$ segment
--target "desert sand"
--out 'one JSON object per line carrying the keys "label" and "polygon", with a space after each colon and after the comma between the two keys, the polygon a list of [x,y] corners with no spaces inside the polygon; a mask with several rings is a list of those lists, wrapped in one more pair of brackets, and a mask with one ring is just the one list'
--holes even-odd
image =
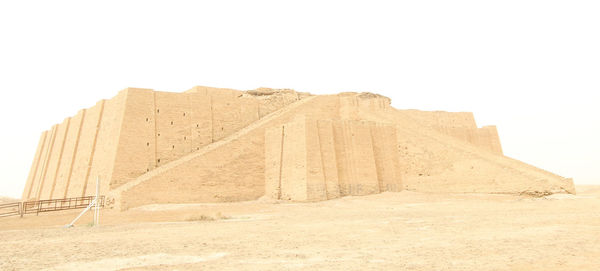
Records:
{"label": "desert sand", "polygon": [[91,228],[92,215],[87,213],[73,228],[63,228],[80,210],[67,211],[17,217],[0,218],[0,270],[600,270],[600,186],[577,186],[578,195],[558,194],[543,197],[491,194],[476,194],[422,193],[406,191],[347,197],[311,203],[296,203],[263,199],[254,201],[223,203],[145,205],[122,212],[107,208],[101,212],[100,226]]}

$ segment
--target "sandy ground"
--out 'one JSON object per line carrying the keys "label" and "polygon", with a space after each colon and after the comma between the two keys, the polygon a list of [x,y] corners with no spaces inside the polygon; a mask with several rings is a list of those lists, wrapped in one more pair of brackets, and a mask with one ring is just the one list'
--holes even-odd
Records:
{"label": "sandy ground", "polygon": [[361,197],[349,197],[318,203],[276,203],[259,201],[224,204],[168,205],[145,206],[125,212],[103,209],[100,227],[90,227],[91,215],[85,215],[76,227],[67,229],[62,227],[77,215],[78,211],[66,211],[35,216],[0,218],[0,270],[489,270],[600,270],[600,186],[578,186],[578,195],[554,195],[543,198],[532,198],[503,195],[463,194],[426,194],[410,192],[386,193]]}

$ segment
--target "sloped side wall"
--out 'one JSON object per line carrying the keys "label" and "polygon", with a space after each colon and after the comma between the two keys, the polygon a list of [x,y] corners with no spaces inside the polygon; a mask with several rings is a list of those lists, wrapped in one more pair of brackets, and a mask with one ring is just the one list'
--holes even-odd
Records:
{"label": "sloped side wall", "polygon": [[455,112],[433,111],[407,110],[399,110],[411,118],[417,121],[422,125],[433,129],[439,132],[453,137],[478,147],[496,154],[503,155],[499,137],[495,126],[485,126],[481,128],[477,128],[473,113],[469,112]]}
{"label": "sloped side wall", "polygon": [[67,133],[69,129],[70,123],[70,118],[67,118],[57,127],[55,137],[54,143],[52,147],[53,151],[49,157],[49,162],[47,166],[46,174],[44,180],[41,184],[39,190],[39,198],[47,199],[52,197],[52,193],[55,187],[57,178],[57,174],[61,164],[61,159],[64,151],[64,147],[66,140]]}
{"label": "sloped side wall", "polygon": [[84,120],[81,127],[81,133],[79,139],[77,151],[74,158],[74,162],[69,185],[67,189],[67,197],[80,197],[86,194],[88,179],[90,175],[90,171],[93,166],[93,161],[99,130],[99,125],[102,120],[102,116],[104,112],[104,100],[102,100],[93,107],[86,110]]}
{"label": "sloped side wall", "polygon": [[405,189],[414,191],[429,192],[478,193],[539,194],[575,192],[572,180],[553,174],[519,161],[487,151],[454,137],[438,132],[434,129],[426,129],[419,123],[406,116],[405,111],[398,110],[390,120],[398,125],[397,133],[403,178]]}
{"label": "sloped side wall", "polygon": [[396,140],[395,129],[392,125],[379,123],[358,121],[318,120],[300,117],[293,122],[266,131],[267,143],[265,147],[266,174],[266,195],[273,198],[300,201],[316,201],[330,199],[348,195],[364,195],[389,191],[398,191],[402,189]]}
{"label": "sloped side wall", "polygon": [[503,153],[498,133],[496,126],[486,126],[477,129],[477,135],[476,139],[474,143],[475,145],[488,150],[493,153],[500,154],[502,155]]}
{"label": "sloped side wall", "polygon": [[[485,193],[537,194],[569,192],[574,193],[573,181],[549,172],[493,152],[487,151],[476,145],[442,132],[430,126],[425,125],[425,121],[415,119],[407,110],[397,110],[393,109],[386,112],[362,112],[361,118],[373,121],[382,121],[393,124],[397,127],[396,131],[403,185],[406,190],[426,192],[453,192],[466,193],[470,192]],[[494,128],[493,134],[498,135]]]}
{"label": "sloped side wall", "polygon": [[39,159],[37,169],[31,182],[31,186],[29,187],[28,196],[22,200],[39,199],[40,192],[43,187],[46,177],[48,170],[48,166],[50,162],[50,158],[49,158],[52,154],[54,143],[56,136],[57,125],[54,125],[50,130],[46,131],[46,135],[44,141],[42,150]]}
{"label": "sloped side wall", "polygon": [[45,149],[46,141],[46,137],[47,139],[49,132],[45,130],[41,135],[39,141],[35,156],[31,166],[30,171],[22,195],[22,199],[25,200],[29,199],[32,190],[34,185],[34,181],[37,180],[37,175],[39,174],[38,169],[41,165],[43,158],[43,153]]}
{"label": "sloped side wall", "polygon": [[67,118],[60,124],[54,126],[51,130],[44,133],[41,139],[23,195],[23,200],[74,197],[94,194],[96,178],[100,175],[102,194],[108,190],[108,180],[113,166],[118,137],[122,121],[126,91],[121,91],[118,95],[109,100],[101,100],[93,107],[79,111],[75,116]]}
{"label": "sloped side wall", "polygon": [[78,112],[74,117],[71,117],[69,130],[68,131],[63,152],[63,156],[60,164],[54,192],[52,196],[54,198],[62,198],[66,197],[67,192],[74,163],[74,159],[77,151],[77,145],[79,136],[81,132],[82,123],[84,119],[84,110]]}

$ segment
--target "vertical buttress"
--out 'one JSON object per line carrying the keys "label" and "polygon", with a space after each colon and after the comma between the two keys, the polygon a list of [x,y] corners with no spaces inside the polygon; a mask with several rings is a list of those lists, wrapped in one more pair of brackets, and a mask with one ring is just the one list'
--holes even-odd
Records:
{"label": "vertical buttress", "polygon": [[73,151],[72,158],[68,172],[63,198],[66,198],[67,196],[68,191],[72,175],[77,152],[79,143],[80,141],[81,132],[84,121],[86,114],[86,109],[82,109],[82,116],[79,123],[78,128],[75,145]]}
{"label": "vertical buttress", "polygon": [[323,184],[324,190],[325,200],[329,199],[328,195],[327,186],[327,181],[328,177],[327,170],[325,166],[325,158],[323,154],[323,145],[321,137],[321,133],[319,123],[319,121],[315,121],[317,137],[319,151],[319,155],[321,160],[321,170],[323,173]]}
{"label": "vertical buttress", "polygon": [[51,154],[52,154],[53,148],[54,143],[58,127],[58,125],[54,125],[52,128],[51,137],[48,147],[48,150],[45,157],[41,176],[40,175],[40,180],[38,183],[38,187],[37,187],[35,196],[36,200],[40,200],[40,194],[43,188],[45,181],[50,158]]}
{"label": "vertical buttress", "polygon": [[34,157],[28,178],[22,196],[22,200],[26,200],[29,198],[36,176],[42,155],[43,151],[44,151],[45,143],[48,132],[49,131],[44,131],[40,137],[40,141],[39,141],[35,156]]}
{"label": "vertical buttress", "polygon": [[84,180],[84,184],[83,189],[81,195],[82,197],[85,196],[86,191],[92,166],[93,164],[94,156],[98,135],[101,127],[100,126],[102,119],[104,111],[105,100],[101,100],[101,106],[99,115],[98,120],[96,125],[96,129],[92,146],[92,148],[88,165],[86,173]]}
{"label": "vertical buttress", "polygon": [[52,186],[50,190],[49,197],[50,199],[54,198],[53,195],[56,184],[56,182],[61,163],[63,153],[70,125],[70,121],[71,119],[70,116],[67,120],[65,131],[63,136],[61,145],[57,162],[56,171],[55,169],[54,176],[52,182]]}

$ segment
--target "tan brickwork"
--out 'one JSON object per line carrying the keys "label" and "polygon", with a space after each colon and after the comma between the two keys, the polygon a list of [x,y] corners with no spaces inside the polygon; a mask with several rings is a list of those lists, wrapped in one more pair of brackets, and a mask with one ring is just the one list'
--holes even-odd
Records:
{"label": "tan brickwork", "polygon": [[74,160],[78,145],[78,141],[83,121],[84,111],[80,111],[73,117],[71,117],[70,122],[69,129],[67,133],[64,147],[59,169],[56,180],[56,183],[52,198],[65,198],[67,193],[67,188],[69,184],[74,162]]}
{"label": "tan brickwork", "polygon": [[100,193],[109,195],[109,203],[123,209],[155,203],[225,202],[257,199],[265,195],[271,198],[304,201],[320,201],[344,196],[406,190],[441,192],[540,193],[575,192],[572,180],[503,156],[497,129],[493,126],[477,127],[472,113],[430,112],[414,110],[399,110],[390,106],[390,99],[377,94],[348,92],[335,95],[312,95],[291,90],[262,88],[246,91],[198,86],[181,93],[157,91],[149,89],[126,88],[113,97],[81,111],[41,134],[23,193],[23,199],[40,199],[74,197],[94,194],[96,177],[101,179]]}
{"label": "tan brickwork", "polygon": [[128,88],[121,91],[113,98],[101,101],[91,108],[84,109],[41,135],[23,194],[23,199],[43,199],[73,197],[95,194],[95,181],[99,177],[101,181],[101,193],[105,193],[146,173],[218,141],[259,120],[261,104],[266,106],[262,112],[271,112],[298,100],[299,96],[294,92],[274,92],[273,97],[260,96],[261,92],[250,95],[238,90],[205,87],[195,87],[191,90],[181,93],[155,91],[148,89]]}
{"label": "tan brickwork", "polygon": [[[390,124],[348,120],[342,121],[316,120],[304,117],[298,117],[295,121],[286,124],[281,127],[274,127],[272,131],[268,131],[267,135],[274,137],[281,129],[285,130],[283,154],[279,154],[275,151],[268,152],[266,157],[267,167],[276,167],[264,169],[269,172],[278,172],[277,165],[283,164],[280,174],[281,192],[280,198],[301,201],[315,201],[335,198],[341,195],[364,195],[389,191],[401,191],[401,183],[397,165],[399,161],[395,149],[396,145],[395,127]],[[271,144],[282,144],[276,141],[270,141],[265,148],[275,150],[276,146],[267,146]],[[277,185],[277,182],[269,181],[267,185]],[[272,187],[266,187],[267,191],[277,191]],[[276,193],[268,193],[271,197]],[[339,146],[336,151],[335,143]]]}

